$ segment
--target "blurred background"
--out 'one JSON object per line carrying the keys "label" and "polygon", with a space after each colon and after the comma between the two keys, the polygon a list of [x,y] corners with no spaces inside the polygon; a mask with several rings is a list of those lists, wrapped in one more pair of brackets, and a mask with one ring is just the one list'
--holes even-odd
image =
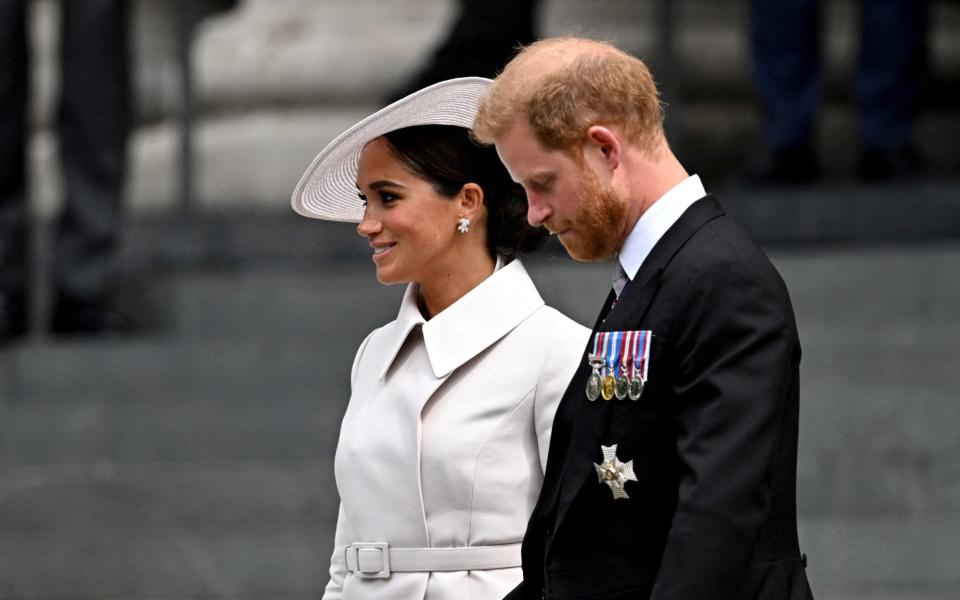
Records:
{"label": "blurred background", "polygon": [[[119,9],[99,0],[23,0],[24,50],[0,49],[0,109],[24,97],[26,131],[0,130],[5,149],[26,138],[25,185],[7,172],[17,152],[6,149],[0,199],[0,231],[16,231],[12,196],[30,196],[26,233],[0,235],[0,263],[19,256],[25,266],[17,277],[0,274],[0,303],[0,325],[0,599],[319,598],[325,582],[338,500],[331,466],[355,349],[369,330],[394,318],[403,289],[377,285],[366,245],[348,225],[310,221],[291,215],[289,193],[316,153],[339,133],[395,95],[438,76],[485,73],[501,60],[492,30],[511,43],[565,32],[607,39],[649,61],[666,95],[669,135],[682,161],[760,241],[782,273],[794,299],[804,349],[798,491],[801,541],[815,597],[845,600],[946,600],[960,597],[960,310],[960,2],[900,2],[899,30],[887,36],[877,15],[898,2],[821,1],[817,43],[799,40],[802,22],[760,0],[551,0],[486,3],[487,30],[473,0],[132,0]],[[610,265],[576,265],[555,246],[527,262],[547,302],[589,326],[609,289]],[[780,84],[780,99],[811,93],[779,75],[806,72],[761,33],[785,26],[791,40],[819,53],[815,117],[801,136],[785,146],[769,121],[771,85]],[[129,105],[92,100],[90,123],[120,122],[118,137],[76,143],[68,123],[78,110],[70,99],[108,91],[116,80],[129,92]],[[62,274],[70,228],[85,223],[100,234],[85,246],[104,253],[103,277]],[[876,105],[896,108],[890,147],[873,147],[863,98],[878,87],[893,91]],[[76,200],[87,181],[72,164],[95,163],[95,184],[113,178],[121,184],[101,202]],[[83,9],[110,10],[126,37],[81,28]],[[14,38],[18,2],[0,0],[0,45]],[[894,79],[870,79],[857,66],[897,64]],[[110,145],[127,148],[126,161],[109,154]],[[779,77],[762,79],[764,63]],[[867,34],[874,50],[860,52]]]}

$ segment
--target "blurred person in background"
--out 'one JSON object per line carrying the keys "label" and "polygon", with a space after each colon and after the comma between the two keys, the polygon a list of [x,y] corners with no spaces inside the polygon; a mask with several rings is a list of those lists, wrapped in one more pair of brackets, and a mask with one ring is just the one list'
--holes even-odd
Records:
{"label": "blurred person in background", "polygon": [[449,30],[430,58],[411,79],[389,94],[389,102],[394,101],[431,84],[451,78],[470,76],[493,77],[513,55],[519,47],[531,43],[536,39],[535,24],[535,14],[539,0],[459,0],[456,16]]}
{"label": "blurred person in background", "polygon": [[544,304],[518,256],[542,245],[548,233],[527,223],[525,193],[510,178],[493,149],[475,144],[469,133],[480,96],[491,82],[481,78],[464,78],[438,83],[387,106],[342,134],[319,154],[294,190],[293,207],[306,217],[358,223],[356,232],[369,243],[378,280],[385,284],[408,283],[396,320],[374,330],[359,346],[351,372],[351,397],[343,420],[335,460],[335,474],[341,502],[325,599],[500,599],[521,580],[520,543],[542,481],[554,414],[562,392],[579,364],[589,331]]}
{"label": "blurred person in background", "polygon": [[[60,83],[59,106],[56,116],[64,193],[63,207],[56,227],[53,254],[53,307],[49,322],[50,331],[59,335],[107,334],[130,331],[131,323],[111,307],[110,294],[115,275],[130,111],[128,87],[128,4],[126,0],[86,0],[61,2]],[[29,64],[27,25],[28,0],[0,0],[0,340],[7,341],[23,336],[28,331],[30,295],[28,188],[26,184],[27,165]]]}
{"label": "blurred person in background", "polygon": [[[745,179],[753,184],[792,184],[809,182],[820,176],[813,139],[815,113],[822,93],[821,28],[821,2],[817,0],[752,0],[751,43],[755,82],[764,112],[762,149],[748,164]],[[862,146],[857,175],[868,181],[904,179],[917,175],[923,166],[911,140],[912,129],[918,115],[926,78],[928,0],[863,0],[860,50],[855,87],[859,109]]]}

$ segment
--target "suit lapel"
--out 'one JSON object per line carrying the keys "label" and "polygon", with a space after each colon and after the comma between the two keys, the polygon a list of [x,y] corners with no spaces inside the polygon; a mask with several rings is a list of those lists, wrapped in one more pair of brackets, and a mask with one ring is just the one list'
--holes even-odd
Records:
{"label": "suit lapel", "polygon": [[[593,331],[618,331],[642,329],[646,312],[659,290],[662,275],[677,252],[707,222],[724,214],[723,210],[713,197],[708,195],[690,206],[657,243],[641,266],[635,278],[625,289],[614,305],[612,291]],[[568,423],[572,423],[570,434],[564,437],[569,447],[561,471],[564,477],[559,477],[553,495],[558,501],[555,523],[560,524],[574,498],[588,478],[595,475],[592,462],[601,458],[600,445],[611,414],[618,405],[617,400],[589,402],[584,395],[582,378],[576,376],[567,391],[560,407]]]}

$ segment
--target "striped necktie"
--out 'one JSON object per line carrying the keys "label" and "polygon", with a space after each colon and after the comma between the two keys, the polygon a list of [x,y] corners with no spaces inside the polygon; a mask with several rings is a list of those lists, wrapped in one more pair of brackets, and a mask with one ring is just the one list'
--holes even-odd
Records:
{"label": "striped necktie", "polygon": [[615,262],[615,268],[613,276],[613,290],[618,298],[630,280],[623,269],[618,258]]}

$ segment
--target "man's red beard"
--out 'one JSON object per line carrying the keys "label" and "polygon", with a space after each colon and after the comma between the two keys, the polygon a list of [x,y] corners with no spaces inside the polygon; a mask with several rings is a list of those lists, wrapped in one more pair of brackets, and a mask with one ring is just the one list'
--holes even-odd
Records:
{"label": "man's red beard", "polygon": [[564,236],[561,241],[569,255],[575,260],[587,262],[604,260],[610,257],[618,250],[622,241],[623,227],[627,210],[627,201],[611,185],[603,183],[592,169],[585,165],[581,165],[582,184],[577,203],[578,207],[576,215],[569,227],[571,235]]}

